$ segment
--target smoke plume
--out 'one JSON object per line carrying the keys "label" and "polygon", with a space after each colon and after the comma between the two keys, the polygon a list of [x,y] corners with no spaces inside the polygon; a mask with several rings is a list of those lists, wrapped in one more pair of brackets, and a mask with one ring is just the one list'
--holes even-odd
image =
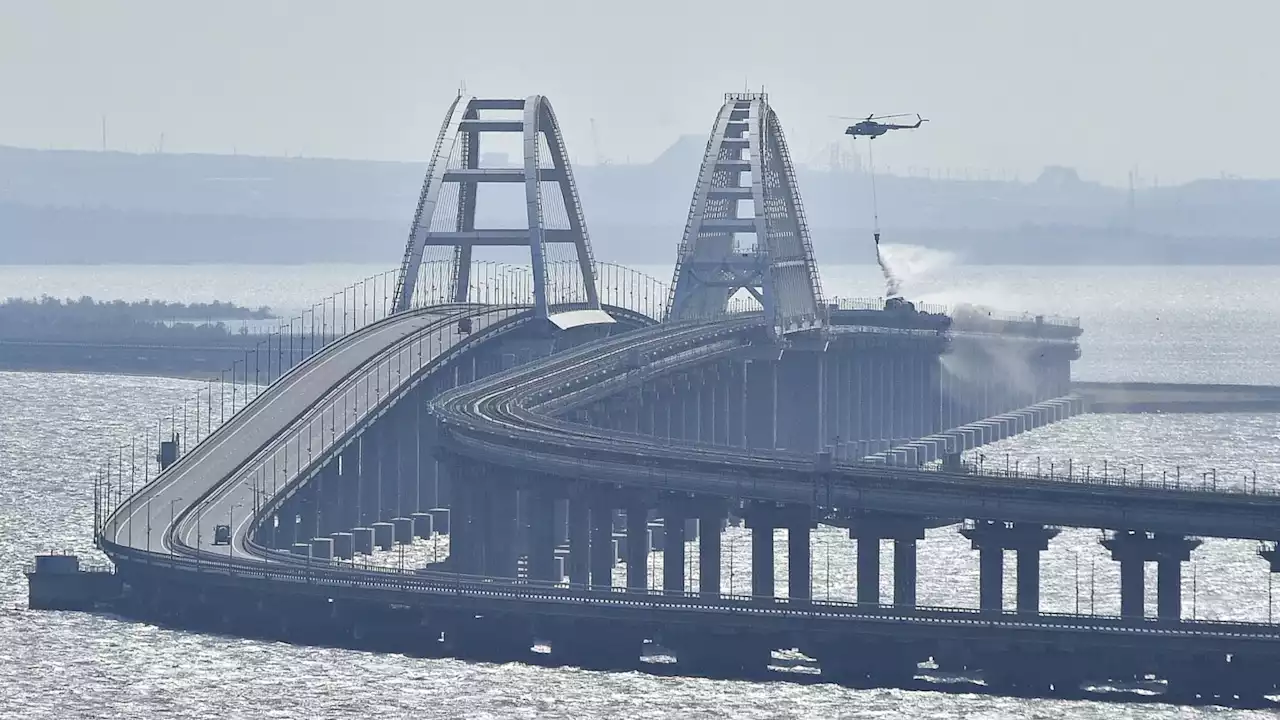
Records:
{"label": "smoke plume", "polygon": [[886,282],[886,297],[889,298],[901,297],[902,292],[900,280],[895,274],[889,265],[885,257],[882,247],[877,242],[876,249],[876,254],[877,262],[881,270]]}

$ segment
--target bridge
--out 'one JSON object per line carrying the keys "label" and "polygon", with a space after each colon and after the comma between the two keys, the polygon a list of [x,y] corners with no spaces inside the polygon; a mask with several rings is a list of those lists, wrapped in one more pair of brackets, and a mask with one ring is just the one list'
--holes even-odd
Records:
{"label": "bridge", "polygon": [[[1258,703],[1280,680],[1280,625],[1183,619],[1181,570],[1202,537],[1280,540],[1280,497],[1253,488],[1093,468],[995,468],[965,460],[966,451],[1088,410],[1069,377],[1081,330],[1075,320],[823,296],[799,190],[780,123],[764,94],[726,95],[706,149],[670,285],[595,260],[558,120],[546,98],[454,100],[438,136],[399,272],[380,284],[358,283],[316,305],[239,364],[110,460],[95,479],[95,538],[128,588],[117,609],[163,622],[306,642],[338,642],[414,653],[633,669],[658,645],[674,655],[676,672],[723,677],[767,677],[773,650],[795,648],[815,661],[824,680],[864,686],[915,686],[923,663],[980,678],[992,692],[1076,696],[1091,686],[1161,680],[1168,700]],[[1051,614],[1040,611],[1040,554],[1063,527],[1100,528],[1121,573],[1119,616]],[[927,607],[916,603],[916,546],[926,529],[956,525],[980,555],[978,609]],[[811,536],[818,525],[837,526],[858,542],[856,600],[843,602],[813,598]],[[751,590],[738,594],[724,585],[722,530],[741,519],[751,534]],[[483,190],[493,183],[522,186],[525,228],[494,227]],[[445,556],[408,568],[367,562],[418,538],[447,543]],[[480,149],[498,133],[516,137],[523,152],[519,167],[487,167]],[[1002,607],[1005,551],[1016,554],[1016,608]],[[880,596],[880,543],[893,541],[892,598]],[[503,246],[529,255],[527,267],[484,261],[481,253]],[[1156,613],[1144,608],[1144,567],[1158,566]],[[786,596],[775,593],[775,541],[785,539]],[[686,577],[687,552],[697,555],[697,577]]]}

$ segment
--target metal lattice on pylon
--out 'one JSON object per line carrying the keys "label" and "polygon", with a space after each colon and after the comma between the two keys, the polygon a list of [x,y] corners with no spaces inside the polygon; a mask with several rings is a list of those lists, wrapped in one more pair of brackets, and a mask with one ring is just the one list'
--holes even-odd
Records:
{"label": "metal lattice on pylon", "polygon": [[[397,282],[395,310],[400,311],[413,307],[415,292],[421,293],[419,273],[425,253],[448,254],[451,258],[449,277],[440,279],[427,302],[466,302],[473,287],[471,275],[473,249],[479,247],[518,246],[528,248],[533,275],[532,298],[535,314],[543,319],[575,310],[575,323],[612,321],[601,309],[588,231],[560,128],[548,99],[537,94],[523,99],[465,98],[461,95],[454,100],[439,133],[420,196]],[[521,183],[524,187],[526,228],[488,228],[476,226],[479,187],[488,183]],[[519,167],[486,167],[481,164],[481,136],[490,133],[520,133],[523,138],[523,164]],[[549,266],[573,268],[567,272],[549,273]],[[567,254],[572,257],[558,262],[554,256]]]}
{"label": "metal lattice on pylon", "polygon": [[822,324],[822,295],[810,237],[789,151],[779,122],[764,93],[726,94],[706,148],[680,248],[667,306],[666,318],[673,321],[726,314],[731,297],[742,289],[748,291],[763,307],[775,335],[819,328]]}

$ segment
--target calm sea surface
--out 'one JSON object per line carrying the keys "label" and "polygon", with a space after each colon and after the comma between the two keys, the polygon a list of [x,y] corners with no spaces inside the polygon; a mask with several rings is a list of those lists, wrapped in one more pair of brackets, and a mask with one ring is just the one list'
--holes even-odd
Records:
{"label": "calm sea surface", "polygon": [[[1269,713],[1059,701],[1035,701],[925,692],[857,691],[826,685],[730,682],[420,659],[175,632],[90,614],[26,612],[22,568],[35,552],[51,548],[74,550],[90,558],[91,488],[85,477],[106,454],[197,387],[190,381],[98,375],[0,373],[0,717],[243,717],[640,718],[644,717],[1105,718],[1272,717]],[[1067,268],[954,266],[944,256],[895,247],[894,259],[913,298],[939,302],[978,302],[1001,308],[1081,316],[1085,332],[1078,379],[1280,383],[1280,268]],[[1181,466],[1184,478],[1217,466],[1220,483],[1239,483],[1256,470],[1260,487],[1280,480],[1280,416],[1276,415],[1084,416],[986,449],[987,462],[1121,464],[1150,473]],[[105,299],[229,300],[293,311],[384,267],[339,265],[290,267],[228,266],[0,267],[0,296],[93,296]],[[1198,618],[1267,619],[1267,572],[1249,542],[1209,540],[1185,568],[1183,615]],[[1097,530],[1067,530],[1044,556],[1042,603],[1046,610],[1117,612],[1117,572],[1097,543]],[[920,543],[920,603],[976,606],[977,558],[953,528],[940,528]],[[852,598],[855,553],[852,541],[831,530],[814,534],[814,596]],[[825,267],[824,288],[828,295],[876,296],[882,287],[876,267]],[[747,537],[732,531],[725,542],[726,590],[750,587]],[[778,591],[785,589],[785,564],[779,563]],[[670,269],[644,268],[666,282]]]}

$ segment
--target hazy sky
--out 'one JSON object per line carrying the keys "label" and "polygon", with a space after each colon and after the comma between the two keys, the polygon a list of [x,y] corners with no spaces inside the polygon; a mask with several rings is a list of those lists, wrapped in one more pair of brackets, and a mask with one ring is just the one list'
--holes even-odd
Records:
{"label": "hazy sky", "polygon": [[163,131],[166,150],[420,160],[428,155],[441,118],[459,83],[481,97],[543,93],[553,101],[575,158],[593,159],[589,120],[596,119],[605,156],[648,160],[681,134],[706,134],[725,92],[765,86],[800,159],[822,157],[824,144],[842,140],[842,115],[919,111],[933,120],[921,130],[876,141],[878,166],[985,169],[1031,177],[1045,164],[1074,164],[1084,176],[1122,185],[1131,166],[1163,182],[1226,174],[1280,178],[1280,150],[1271,132],[1280,116],[1280,0],[1075,0],[1069,3],[1032,0],[643,0],[348,1],[0,0],[0,145],[97,149],[102,115],[107,115],[110,147],[139,151],[155,149]]}

